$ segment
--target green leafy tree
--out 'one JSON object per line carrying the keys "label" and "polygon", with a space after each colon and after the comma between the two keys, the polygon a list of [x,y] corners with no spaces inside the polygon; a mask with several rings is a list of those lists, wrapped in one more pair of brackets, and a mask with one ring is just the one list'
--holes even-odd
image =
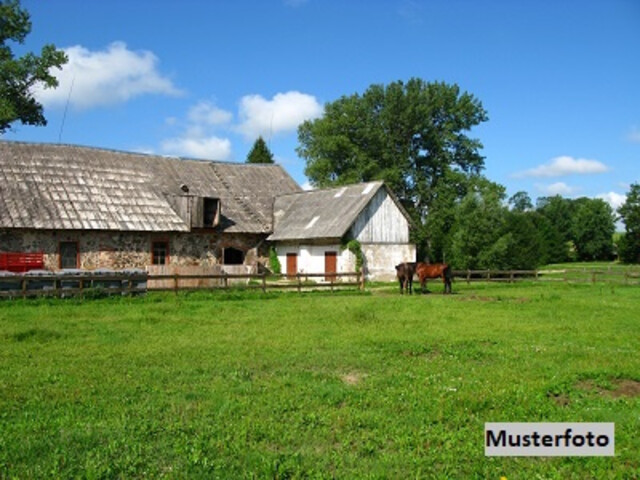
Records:
{"label": "green leafy tree", "polygon": [[571,250],[573,247],[573,224],[572,219],[575,212],[575,205],[572,200],[563,198],[559,194],[551,197],[541,197],[537,199],[537,204],[536,211],[545,218],[547,222],[542,221],[538,223],[544,228],[542,232],[545,244],[543,250],[547,255],[548,263],[557,263],[569,261],[571,258]]}
{"label": "green leafy tree", "polygon": [[620,259],[626,263],[640,263],[640,184],[636,183],[631,185],[631,188],[627,195],[625,203],[617,210],[625,225],[625,233],[620,239],[618,248]]}
{"label": "green leafy tree", "polygon": [[270,164],[274,163],[273,155],[266,144],[263,138],[260,136],[255,142],[246,159],[246,163],[257,163]]}
{"label": "green leafy tree", "polygon": [[31,30],[31,25],[29,13],[21,7],[18,0],[8,0],[0,2],[0,133],[7,131],[14,122],[19,121],[24,124],[41,126],[46,124],[42,105],[37,102],[32,93],[33,86],[41,85],[47,88],[55,88],[58,84],[57,79],[49,72],[53,68],[60,68],[68,61],[64,52],[58,50],[52,45],[44,45],[39,56],[29,52],[22,57],[16,58],[13,53],[11,47],[8,43],[12,42],[22,44]]}
{"label": "green leafy tree", "polygon": [[609,204],[600,199],[583,198],[575,200],[576,208],[572,220],[573,239],[578,259],[587,261],[596,260],[610,260],[613,255],[613,235],[615,231],[615,217]]}
{"label": "green leafy tree", "polygon": [[467,269],[508,268],[510,246],[513,238],[506,231],[506,208],[503,203],[504,197],[504,187],[483,179],[479,183],[475,183],[455,209],[455,221],[449,249],[448,260],[456,268]]}
{"label": "green leafy tree", "polygon": [[[487,120],[487,115],[479,100],[469,93],[461,92],[458,86],[444,83],[427,83],[420,79],[413,78],[406,82],[399,81],[384,85],[372,85],[362,94],[346,96],[325,105],[325,113],[322,118],[304,122],[298,129],[299,146],[296,152],[307,161],[305,172],[312,185],[321,187],[383,179],[408,210],[416,226],[414,240],[428,250],[433,237],[439,235],[441,240],[447,235],[446,231],[434,232],[432,228],[425,228],[428,216],[433,226],[445,229],[450,226],[451,220],[433,218],[445,211],[444,202],[437,205],[439,197],[446,196],[451,206],[455,196],[462,197],[466,192],[466,185],[462,183],[451,185],[481,171],[485,160],[479,153],[481,142],[466,135],[471,128]],[[457,172],[462,176],[450,175]]]}
{"label": "green leafy tree", "polygon": [[512,210],[519,212],[524,212],[529,211],[533,209],[533,204],[527,192],[523,191],[519,191],[510,198],[508,202]]}
{"label": "green leafy tree", "polygon": [[556,229],[548,218],[538,212],[533,212],[533,221],[537,232],[540,245],[540,257],[538,266],[554,263],[559,263],[566,262],[569,258],[568,242],[565,241],[559,231]]}
{"label": "green leafy tree", "polygon": [[511,211],[506,213],[505,233],[509,235],[508,254],[508,259],[504,268],[517,269],[534,269],[543,264],[544,254],[544,242],[541,233],[538,229],[536,223],[537,214],[535,212],[523,211]]}

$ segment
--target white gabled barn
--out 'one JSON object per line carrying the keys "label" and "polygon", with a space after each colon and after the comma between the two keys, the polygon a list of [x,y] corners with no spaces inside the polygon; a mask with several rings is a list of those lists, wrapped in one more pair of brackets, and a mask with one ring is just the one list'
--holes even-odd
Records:
{"label": "white gabled barn", "polygon": [[395,276],[395,265],[404,261],[415,261],[417,247],[410,242],[409,233],[411,225],[409,215],[383,181],[377,181],[328,189],[308,191],[280,196],[275,199],[274,208],[273,232],[268,238],[275,246],[284,273],[354,272],[355,266],[355,256],[341,246],[345,239],[355,239],[360,242],[365,259],[364,267],[368,280],[392,280]]}

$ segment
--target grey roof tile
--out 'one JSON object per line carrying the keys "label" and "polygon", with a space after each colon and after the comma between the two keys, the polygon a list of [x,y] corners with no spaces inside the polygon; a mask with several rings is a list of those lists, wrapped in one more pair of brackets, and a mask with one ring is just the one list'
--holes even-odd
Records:
{"label": "grey roof tile", "polygon": [[189,185],[189,195],[220,199],[222,219],[221,229],[228,232],[261,233],[271,231],[273,196],[300,191],[294,180],[278,165],[254,165],[182,159],[77,146],[0,141],[0,208],[0,228],[23,228],[68,229],[70,224],[75,229],[154,231],[188,231],[190,227],[171,207],[167,197],[185,194],[179,189],[182,184]]}

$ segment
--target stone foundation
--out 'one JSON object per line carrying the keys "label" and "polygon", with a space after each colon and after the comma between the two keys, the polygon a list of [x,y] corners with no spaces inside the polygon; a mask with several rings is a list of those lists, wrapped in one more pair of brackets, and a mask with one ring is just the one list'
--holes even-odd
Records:
{"label": "stone foundation", "polygon": [[161,233],[131,232],[72,231],[5,230],[0,230],[0,252],[43,252],[45,267],[50,270],[58,270],[60,265],[59,242],[77,242],[79,251],[78,268],[90,270],[101,268],[113,269],[144,268],[151,264],[151,243],[157,241],[165,241],[169,243],[168,265],[195,266],[210,266],[222,264],[224,248],[234,248],[244,253],[244,264],[253,265],[268,264],[268,249],[264,242],[266,235],[207,232],[178,233],[170,232]]}

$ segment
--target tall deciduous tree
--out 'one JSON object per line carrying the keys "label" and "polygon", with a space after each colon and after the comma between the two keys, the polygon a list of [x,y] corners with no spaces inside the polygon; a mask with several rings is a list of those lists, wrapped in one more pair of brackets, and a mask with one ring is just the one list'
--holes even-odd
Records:
{"label": "tall deciduous tree", "polygon": [[0,133],[4,133],[16,121],[31,125],[46,125],[46,120],[43,114],[43,108],[33,96],[32,88],[36,85],[42,85],[46,88],[55,88],[58,84],[57,79],[49,72],[53,67],[59,68],[66,63],[67,58],[64,52],[58,50],[52,45],[44,45],[39,56],[30,52],[19,58],[15,57],[10,46],[9,42],[22,43],[31,30],[31,25],[29,13],[21,7],[18,0],[8,0],[0,2]]}
{"label": "tall deciduous tree", "polygon": [[530,197],[527,192],[523,191],[519,191],[511,197],[508,202],[511,207],[513,211],[522,212],[529,211],[533,209],[533,205]]}
{"label": "tall deciduous tree", "polygon": [[620,239],[619,250],[619,255],[621,260],[626,263],[640,263],[640,184],[636,183],[631,185],[631,189],[627,195],[625,203],[617,210],[625,225],[625,235]]}
{"label": "tall deciduous tree", "polygon": [[490,268],[507,268],[510,245],[512,241],[511,235],[505,231],[506,221],[506,208],[503,204],[504,196],[504,187],[481,178],[479,182],[474,181],[469,191],[455,208],[455,222],[453,226],[450,245],[447,249],[447,262],[451,263],[455,268],[467,269]]}
{"label": "tall deciduous tree", "polygon": [[[420,79],[413,78],[406,83],[399,81],[386,85],[372,85],[362,94],[346,96],[327,104],[323,118],[304,122],[298,129],[299,146],[297,152],[306,162],[306,175],[314,186],[325,186],[377,180],[384,180],[411,214],[416,225],[424,227],[428,215],[435,225],[445,226],[450,222],[446,219],[437,222],[433,215],[445,210],[442,205],[435,206],[441,196],[450,197],[453,192],[460,198],[466,193],[465,178],[471,174],[478,174],[484,166],[484,158],[480,155],[481,143],[466,134],[471,128],[487,120],[487,114],[479,100],[469,93],[461,92],[458,86],[444,83],[427,83]],[[418,228],[416,241],[430,243],[434,231],[430,228]],[[449,175],[458,172],[461,176]]]}
{"label": "tall deciduous tree", "polygon": [[266,144],[263,138],[260,136],[255,142],[246,159],[246,163],[266,163],[270,164],[274,163],[273,155]]}
{"label": "tall deciduous tree", "polygon": [[610,260],[613,254],[613,235],[615,231],[615,218],[612,209],[608,203],[601,199],[580,198],[575,200],[576,208],[572,221],[573,239],[579,260]]}

